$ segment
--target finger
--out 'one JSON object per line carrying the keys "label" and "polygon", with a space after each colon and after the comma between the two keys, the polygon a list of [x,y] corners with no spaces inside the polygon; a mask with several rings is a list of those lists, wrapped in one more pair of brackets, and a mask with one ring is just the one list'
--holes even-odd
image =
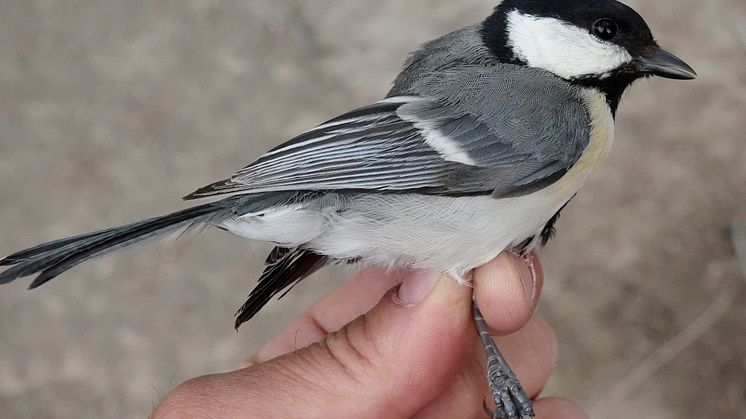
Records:
{"label": "finger", "polygon": [[[199,408],[207,412],[232,412],[238,417],[268,417],[379,418],[408,418],[437,397],[461,369],[473,348],[475,335],[470,314],[471,290],[450,279],[435,279],[436,287],[419,305],[405,305],[388,293],[373,310],[336,333],[331,334],[324,342],[253,367],[231,373],[190,380],[168,396],[154,416],[160,418],[183,405],[195,406],[194,397],[199,399]],[[179,412],[186,416],[191,412]]]}
{"label": "finger", "polygon": [[[513,335],[497,338],[496,342],[520,380],[529,397],[534,398],[541,393],[554,369],[557,357],[557,343],[556,336],[551,328],[538,314],[522,329]],[[484,400],[491,400],[486,377],[486,360],[483,348],[474,338],[473,349],[464,368],[444,390],[435,401],[419,412],[416,417],[424,419],[439,418],[447,419],[457,417],[482,417]]]}
{"label": "finger", "polygon": [[526,324],[531,319],[536,308],[543,283],[543,272],[538,258],[534,255],[530,255],[526,258],[509,253],[503,253],[499,257],[474,271],[475,297],[487,323],[495,335],[505,335],[515,332]]}
{"label": "finger", "polygon": [[588,419],[587,413],[575,403],[569,400],[560,398],[547,398],[538,400],[535,404],[536,419]]}
{"label": "finger", "polygon": [[321,341],[330,333],[338,330],[355,319],[371,310],[386,292],[406,279],[419,275],[425,274],[424,272],[388,271],[376,268],[367,268],[315,304],[290,325],[279,335],[262,347],[259,352],[242,363],[240,368],[245,368],[280,356]]}
{"label": "finger", "polygon": [[[387,271],[380,269],[370,268],[363,271],[313,306],[287,328],[278,336],[269,342],[256,354],[244,361],[240,367],[245,368],[274,358],[323,340],[330,332],[338,330],[343,326],[371,309],[385,292],[393,286],[402,282],[417,284],[419,275],[434,275],[427,272]],[[511,333],[523,326],[529,321],[535,309],[543,282],[541,265],[536,256],[532,255],[526,258],[506,253],[475,271],[475,294],[487,322],[495,335],[503,335]]]}

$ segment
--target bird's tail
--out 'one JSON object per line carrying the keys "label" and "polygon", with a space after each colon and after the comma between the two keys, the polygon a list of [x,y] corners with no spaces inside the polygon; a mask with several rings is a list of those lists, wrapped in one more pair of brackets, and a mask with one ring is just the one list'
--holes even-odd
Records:
{"label": "bird's tail", "polygon": [[146,240],[161,237],[170,233],[202,223],[213,223],[220,214],[224,213],[225,207],[211,203],[190,208],[164,216],[148,219],[122,226],[45,243],[16,253],[0,261],[0,266],[10,267],[0,274],[0,284],[6,284],[23,277],[39,274],[31,284],[30,289],[37,288],[68,270],[88,260],[128,247]]}

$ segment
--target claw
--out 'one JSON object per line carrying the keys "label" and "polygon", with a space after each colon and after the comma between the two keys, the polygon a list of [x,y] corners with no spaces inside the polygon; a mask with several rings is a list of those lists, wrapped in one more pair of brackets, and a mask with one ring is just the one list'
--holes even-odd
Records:
{"label": "claw", "polygon": [[492,419],[507,419],[503,413],[498,409],[494,411],[491,410],[488,405],[487,399],[483,399],[483,408],[486,414]]}

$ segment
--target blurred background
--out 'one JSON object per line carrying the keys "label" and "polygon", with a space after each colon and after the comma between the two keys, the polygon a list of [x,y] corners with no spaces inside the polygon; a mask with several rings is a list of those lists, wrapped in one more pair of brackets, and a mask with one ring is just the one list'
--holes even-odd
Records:
{"label": "blurred background", "polygon": [[[0,253],[5,254],[44,241],[182,208],[181,195],[227,176],[269,148],[329,118],[383,97],[406,55],[424,41],[484,18],[494,6],[495,0],[344,0],[159,0],[0,0]],[[688,61],[701,74],[697,82],[643,81],[628,93],[618,115],[617,142],[610,160],[562,216],[558,237],[544,253],[546,285],[541,311],[557,329],[562,349],[557,371],[548,392],[576,398],[598,418],[746,417],[746,286],[728,240],[730,223],[746,206],[746,5],[742,0],[629,0],[648,21],[662,45]],[[0,416],[4,418],[143,418],[170,388],[189,377],[231,369],[317,299],[351,273],[330,269],[303,283],[281,303],[273,303],[237,334],[231,318],[255,283],[268,247],[213,230],[198,236],[141,248],[81,267],[35,292],[26,292],[27,280],[0,289]]]}

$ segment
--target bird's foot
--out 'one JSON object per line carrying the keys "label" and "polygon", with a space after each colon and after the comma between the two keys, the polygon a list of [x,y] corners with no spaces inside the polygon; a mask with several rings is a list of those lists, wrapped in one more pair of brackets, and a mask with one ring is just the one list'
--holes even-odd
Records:
{"label": "bird's foot", "polygon": [[530,419],[535,417],[532,401],[526,394],[516,376],[498,349],[489,332],[488,327],[475,301],[473,307],[473,314],[479,334],[487,356],[488,372],[487,371],[488,385],[496,408],[494,412],[489,409],[486,402],[484,408],[492,419]]}

